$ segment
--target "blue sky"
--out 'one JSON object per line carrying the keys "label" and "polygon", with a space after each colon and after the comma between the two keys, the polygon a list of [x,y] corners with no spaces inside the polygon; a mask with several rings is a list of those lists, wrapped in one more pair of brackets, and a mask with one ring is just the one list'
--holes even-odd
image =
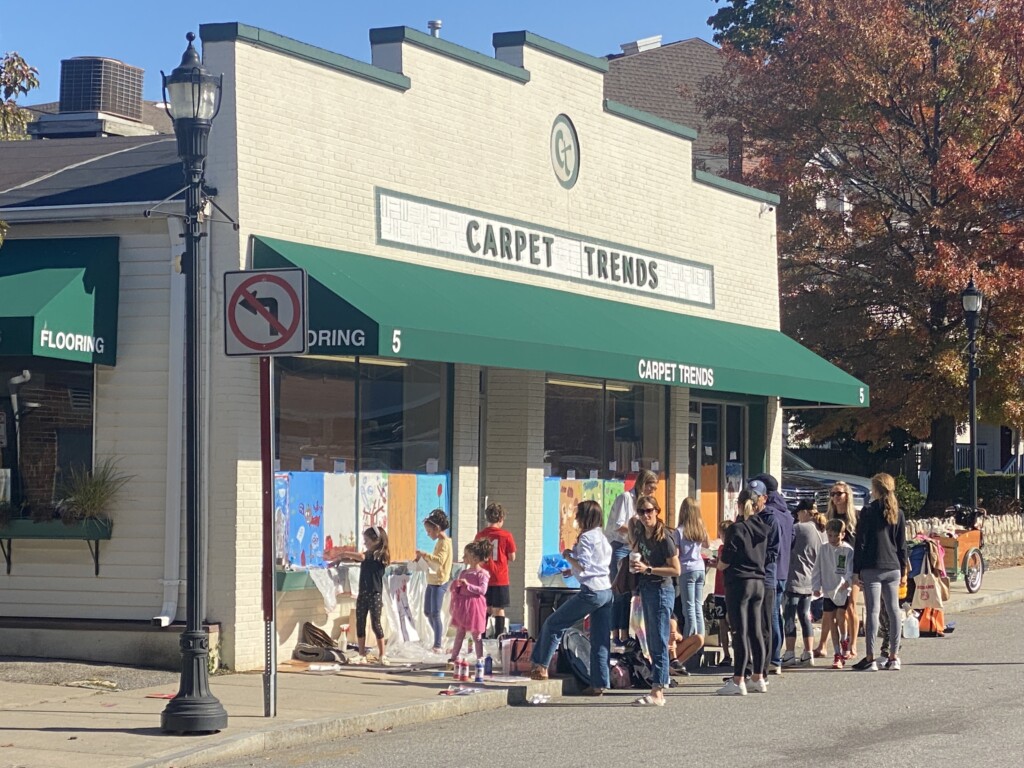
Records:
{"label": "blue sky", "polygon": [[20,101],[25,105],[58,100],[60,59],[78,56],[107,56],[145,69],[144,96],[152,101],[160,98],[160,70],[169,71],[179,63],[188,29],[198,32],[199,23],[234,21],[250,24],[362,60],[369,61],[369,28],[404,25],[426,31],[427,19],[441,18],[443,38],[493,56],[491,33],[525,29],[595,56],[619,52],[619,44],[661,33],[665,43],[696,36],[710,41],[712,32],[705,21],[718,8],[714,0],[597,0],[568,2],[564,0],[521,0],[515,2],[435,0],[431,2],[404,0],[341,0],[318,2],[307,0],[232,0],[201,2],[134,0],[53,0],[45,3],[22,4],[19,11],[5,13],[0,21],[0,51],[17,51],[40,72],[41,87]]}

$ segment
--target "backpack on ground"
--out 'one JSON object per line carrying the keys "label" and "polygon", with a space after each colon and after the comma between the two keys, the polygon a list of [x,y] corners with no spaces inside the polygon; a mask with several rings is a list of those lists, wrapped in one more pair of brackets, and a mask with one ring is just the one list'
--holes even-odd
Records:
{"label": "backpack on ground", "polygon": [[584,688],[591,685],[591,673],[590,664],[591,642],[589,636],[581,630],[574,628],[570,628],[565,631],[560,644],[561,658],[565,660],[571,672]]}
{"label": "backpack on ground", "polygon": [[[626,667],[629,671],[633,688],[650,689],[654,682],[652,666],[642,651],[639,641],[631,637],[625,643],[625,651],[619,656],[620,664]],[[677,686],[676,680],[670,678],[667,688]]]}

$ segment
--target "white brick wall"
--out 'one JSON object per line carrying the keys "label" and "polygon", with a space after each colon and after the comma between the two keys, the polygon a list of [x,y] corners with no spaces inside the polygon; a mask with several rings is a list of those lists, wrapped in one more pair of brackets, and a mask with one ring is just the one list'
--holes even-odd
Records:
{"label": "white brick wall", "polygon": [[[248,236],[257,234],[554,288],[567,287],[552,277],[520,274],[376,244],[375,186],[712,265],[715,269],[715,308],[686,307],[689,314],[777,329],[779,308],[772,302],[750,301],[752,285],[762,297],[776,294],[775,214],[761,212],[761,203],[692,181],[690,142],[604,112],[601,74],[533,49],[522,52],[533,79],[524,85],[409,44],[402,46],[402,67],[413,86],[404,92],[243,43],[215,42],[203,46],[207,66],[225,74],[224,103],[212,135],[208,176],[226,210],[238,214],[240,233],[217,227],[213,241],[215,302],[210,333],[221,337],[221,273],[245,265]],[[210,572],[209,618],[224,622],[223,657],[235,669],[257,668],[263,661],[258,572],[260,539],[257,364],[213,355],[212,429],[216,442],[211,465]],[[488,371],[486,494],[512,511],[510,526],[523,552],[512,571],[513,595],[535,582],[542,513],[544,375],[538,372]],[[455,372],[453,499],[460,545],[475,532],[479,508],[476,445],[478,431],[477,368],[461,365]],[[581,173],[575,189],[565,191],[553,176],[548,151],[551,123],[560,112],[571,116],[581,142]],[[675,506],[686,489],[685,430],[677,432],[673,453]],[[268,71],[289,85],[287,101],[266,83]],[[622,292],[588,286],[588,295],[622,302]],[[652,300],[647,305],[678,313],[678,303]],[[672,395],[676,406],[686,401],[682,393]]]}

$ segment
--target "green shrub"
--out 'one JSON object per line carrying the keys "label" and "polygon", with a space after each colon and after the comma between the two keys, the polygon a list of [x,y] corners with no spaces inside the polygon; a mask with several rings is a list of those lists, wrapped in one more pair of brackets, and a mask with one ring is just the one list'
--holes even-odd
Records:
{"label": "green shrub", "polygon": [[920,512],[924,505],[926,498],[904,475],[895,476],[895,490],[898,500],[900,508],[903,511],[906,518],[912,518],[917,516]]}
{"label": "green shrub", "polygon": [[[1014,499],[1016,474],[997,474],[989,475],[978,471],[978,488],[979,506],[986,506],[986,503],[991,504],[998,499]],[[955,475],[954,486],[954,500],[963,503],[969,504],[970,496],[970,470],[962,470]],[[1024,486],[1024,477],[1021,478],[1022,486]]]}

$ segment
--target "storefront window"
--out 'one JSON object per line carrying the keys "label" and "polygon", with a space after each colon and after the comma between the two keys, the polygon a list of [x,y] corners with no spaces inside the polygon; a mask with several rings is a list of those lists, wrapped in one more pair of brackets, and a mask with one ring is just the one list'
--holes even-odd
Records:
{"label": "storefront window", "polygon": [[278,379],[277,412],[279,470],[334,472],[335,460],[343,462],[346,469],[354,472],[356,455],[356,395],[357,367],[355,361],[326,360],[296,357],[278,359],[275,366]]}
{"label": "storefront window", "polygon": [[446,468],[443,434],[444,402],[442,382],[444,368],[436,363],[360,360],[361,443],[360,470],[383,471],[435,472]]}
{"label": "storefront window", "polygon": [[387,530],[393,561],[412,559],[416,549],[430,549],[433,545],[419,522],[437,507],[451,515],[447,449],[447,366],[439,363],[353,358],[296,358],[281,358],[277,363],[277,417],[279,470],[275,476],[275,513],[277,520],[276,558],[281,567],[319,567],[335,559],[339,551],[361,549],[361,532],[372,525]]}
{"label": "storefront window", "polygon": [[629,384],[551,376],[547,380],[545,407],[545,463],[550,464],[550,476],[568,478],[572,472],[577,479],[589,479],[594,471],[599,479],[623,478],[643,468],[660,473],[665,471],[666,420],[665,389],[654,385]]}
{"label": "storefront window", "polygon": [[281,471],[364,471],[437,472],[446,470],[444,366],[440,363],[312,358],[281,358],[277,363],[278,457]]}
{"label": "storefront window", "polygon": [[563,477],[588,478],[591,471],[601,472],[606,466],[603,461],[604,439],[604,384],[598,381],[550,378],[546,387],[545,412],[545,463],[550,464],[552,476]]}
{"label": "storefront window", "polygon": [[0,369],[0,375],[6,391],[0,410],[0,456],[2,460],[0,471],[0,499],[11,503],[17,510],[15,514],[38,514],[41,508],[51,507],[58,499],[73,469],[92,468],[94,375],[92,365],[30,357],[5,359]]}

